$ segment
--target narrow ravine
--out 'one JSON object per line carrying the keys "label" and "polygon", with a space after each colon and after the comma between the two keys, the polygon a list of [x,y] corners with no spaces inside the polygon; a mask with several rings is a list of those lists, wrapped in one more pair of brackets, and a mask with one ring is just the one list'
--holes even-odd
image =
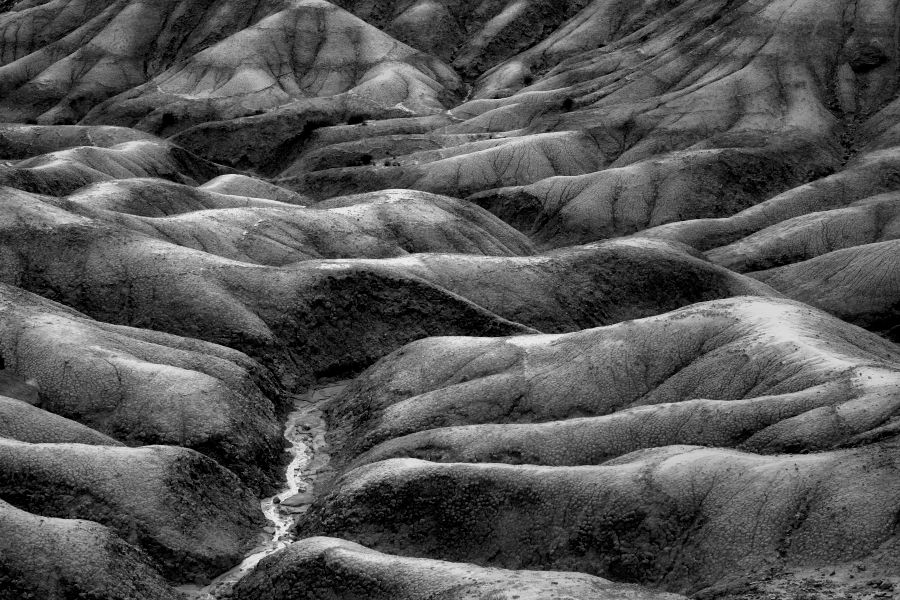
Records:
{"label": "narrow ravine", "polygon": [[349,381],[341,381],[311,388],[307,393],[294,395],[293,409],[287,417],[284,436],[290,445],[286,450],[291,458],[286,470],[285,487],[276,495],[260,500],[261,509],[269,523],[259,537],[265,541],[247,554],[242,562],[204,586],[186,585],[177,588],[192,600],[214,600],[229,590],[265,557],[287,546],[295,541],[291,530],[298,516],[306,511],[315,499],[315,481],[322,473],[327,472],[330,458],[325,437],[325,423],[318,408],[321,403],[333,397],[346,387]]}

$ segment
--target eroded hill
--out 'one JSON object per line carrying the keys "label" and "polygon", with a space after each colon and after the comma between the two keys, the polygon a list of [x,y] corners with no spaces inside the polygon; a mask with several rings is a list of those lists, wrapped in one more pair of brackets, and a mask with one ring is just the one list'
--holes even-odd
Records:
{"label": "eroded hill", "polygon": [[[898,458],[900,454],[900,93],[897,0],[389,0],[202,0],[26,0],[0,4],[0,348],[0,598],[201,599],[441,599],[767,600],[891,598],[900,592]],[[285,537],[233,572],[250,550],[274,538],[258,502],[284,485],[284,424],[307,436],[310,470],[281,507],[262,505],[285,520]],[[306,391],[334,380],[352,380],[325,401]]]}

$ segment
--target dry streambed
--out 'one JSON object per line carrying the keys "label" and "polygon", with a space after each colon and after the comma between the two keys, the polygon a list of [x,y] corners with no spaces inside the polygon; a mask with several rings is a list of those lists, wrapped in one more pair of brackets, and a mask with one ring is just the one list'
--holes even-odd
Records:
{"label": "dry streambed", "polygon": [[236,583],[253,570],[263,558],[290,546],[295,540],[294,529],[298,516],[306,512],[316,497],[316,482],[320,477],[329,473],[329,449],[325,437],[325,422],[319,409],[320,405],[338,395],[349,382],[343,381],[314,387],[304,394],[293,396],[293,410],[287,415],[284,437],[289,445],[285,452],[291,457],[285,470],[284,486],[277,494],[260,500],[260,507],[268,522],[259,535],[261,543],[251,550],[238,565],[217,577],[207,585],[185,585],[177,588],[195,600],[209,600],[229,593]]}

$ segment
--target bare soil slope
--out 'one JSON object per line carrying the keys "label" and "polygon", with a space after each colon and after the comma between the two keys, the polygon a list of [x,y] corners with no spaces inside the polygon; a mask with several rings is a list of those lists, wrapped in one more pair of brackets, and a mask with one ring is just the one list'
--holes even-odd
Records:
{"label": "bare soil slope", "polygon": [[342,393],[308,409],[311,465],[282,528],[297,539],[215,590],[236,599],[523,600],[527,598],[751,600],[878,599],[900,594],[898,550],[900,407],[900,0],[111,0],[21,0],[0,5],[0,598],[176,599],[175,585],[207,582],[237,566],[250,548],[270,538],[258,500],[278,489],[285,475],[284,424],[310,386],[352,378]]}

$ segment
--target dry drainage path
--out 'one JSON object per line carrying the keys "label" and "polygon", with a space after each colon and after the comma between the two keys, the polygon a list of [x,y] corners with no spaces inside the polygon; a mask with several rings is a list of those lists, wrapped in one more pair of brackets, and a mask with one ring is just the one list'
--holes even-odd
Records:
{"label": "dry drainage path", "polygon": [[291,445],[286,451],[292,456],[286,471],[286,485],[277,495],[261,500],[261,509],[270,523],[260,535],[265,541],[250,552],[239,565],[218,577],[206,586],[185,585],[177,588],[194,600],[214,600],[216,596],[227,591],[265,557],[295,542],[291,530],[298,516],[306,511],[315,499],[314,484],[319,475],[327,471],[330,457],[325,439],[325,423],[317,407],[343,390],[350,381],[344,381],[311,388],[307,393],[295,396],[293,408],[287,419],[284,436]]}

